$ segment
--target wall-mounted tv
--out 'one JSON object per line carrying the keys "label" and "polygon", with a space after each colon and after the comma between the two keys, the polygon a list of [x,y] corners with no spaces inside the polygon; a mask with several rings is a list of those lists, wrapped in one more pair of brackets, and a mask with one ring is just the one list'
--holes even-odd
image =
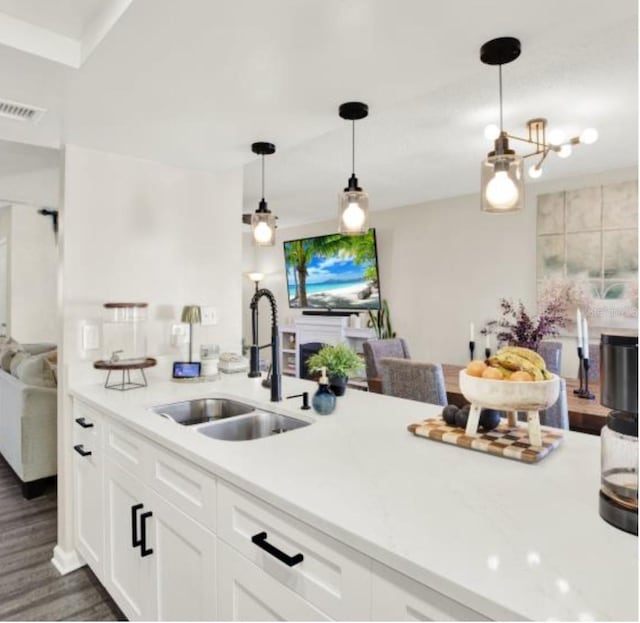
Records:
{"label": "wall-mounted tv", "polygon": [[370,229],[367,233],[359,235],[332,234],[283,242],[284,246],[289,305],[293,308],[328,310],[359,310],[380,309],[380,298],[376,238],[375,229]]}

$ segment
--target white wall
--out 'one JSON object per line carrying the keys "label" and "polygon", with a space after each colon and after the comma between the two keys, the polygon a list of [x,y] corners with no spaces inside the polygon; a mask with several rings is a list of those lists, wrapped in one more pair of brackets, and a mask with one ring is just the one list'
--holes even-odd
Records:
{"label": "white wall", "polygon": [[39,207],[22,205],[14,205],[11,209],[10,262],[10,284],[9,289],[10,311],[10,335],[20,343],[49,342],[56,343],[58,335],[57,306],[57,285],[56,281],[58,256],[51,218],[38,214]]}
{"label": "white wall", "polygon": [[39,207],[27,205],[10,205],[0,208],[0,241],[6,240],[6,270],[0,278],[0,285],[6,312],[5,317],[0,322],[6,322],[8,334],[21,343],[46,342],[56,343],[58,335],[57,308],[57,285],[56,281],[58,256],[51,219],[38,214]]}
{"label": "white wall", "polygon": [[60,170],[59,166],[44,168],[40,168],[29,171],[0,176],[0,199],[10,199],[41,207],[57,207],[60,191]]}
{"label": "white wall", "polygon": [[[80,349],[80,327],[85,320],[100,320],[104,301],[142,301],[150,304],[148,355],[154,356],[172,355],[169,339],[169,325],[178,320],[182,305],[189,304],[213,305],[218,309],[219,324],[210,328],[196,327],[196,339],[218,342],[223,350],[239,350],[241,339],[241,239],[242,171],[238,170],[219,175],[190,171],[129,157],[100,152],[69,145],[64,152],[64,197],[62,202],[60,239],[61,271],[60,310],[63,321],[61,347],[62,375],[59,393],[58,455],[59,475],[59,536],[53,561],[64,568],[72,551],[71,480],[71,439],[68,392],[70,370],[76,379],[104,380],[104,374],[92,370],[91,361],[101,358],[101,351],[84,353]],[[167,370],[154,370],[149,377],[161,375]]]}
{"label": "white wall", "polygon": [[[503,215],[484,214],[479,210],[479,195],[469,195],[371,213],[371,224],[377,231],[381,294],[389,301],[394,328],[399,335],[408,339],[412,355],[416,359],[462,364],[468,359],[469,322],[473,321],[478,331],[488,319],[499,317],[498,300],[502,297],[522,299],[526,306],[534,306],[536,295],[536,205],[539,194],[637,178],[637,169],[625,169],[593,175],[527,185],[526,208],[518,213]],[[300,313],[287,308],[282,241],[336,232],[335,208],[328,207],[329,220],[311,225],[278,230],[278,243],[272,248],[251,248],[249,234],[245,235],[243,270],[258,270],[267,274],[262,285],[273,290],[278,300],[281,322]],[[563,374],[574,377],[577,366],[573,347],[568,340],[563,355]],[[248,294],[251,290],[245,286],[245,337],[250,338],[248,319]],[[261,337],[269,334],[261,317]]]}

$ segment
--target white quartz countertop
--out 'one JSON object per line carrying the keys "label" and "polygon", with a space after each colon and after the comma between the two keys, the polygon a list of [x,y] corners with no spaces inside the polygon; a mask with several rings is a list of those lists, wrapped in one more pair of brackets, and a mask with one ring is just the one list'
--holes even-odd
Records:
{"label": "white quartz countertop", "polygon": [[[268,390],[243,374],[225,376],[219,382],[190,384],[158,381],[143,389],[120,392],[93,385],[73,389],[72,394],[128,423],[143,434],[348,545],[493,619],[570,620],[638,620],[638,539],[607,524],[599,517],[600,438],[567,431],[562,445],[539,463],[530,465],[412,436],[406,425],[441,413],[439,407],[349,389],[331,416],[318,416],[312,411],[300,411],[300,398],[270,404]],[[217,441],[147,411],[150,406],[205,396],[232,396],[268,409],[314,421],[312,425],[276,436],[244,442]],[[311,382],[284,377],[283,396],[316,389]]]}

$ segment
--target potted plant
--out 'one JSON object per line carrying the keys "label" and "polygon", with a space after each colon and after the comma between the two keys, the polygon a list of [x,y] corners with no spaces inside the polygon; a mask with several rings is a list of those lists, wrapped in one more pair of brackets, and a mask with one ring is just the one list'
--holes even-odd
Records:
{"label": "potted plant", "polygon": [[329,379],[330,387],[336,396],[342,396],[345,392],[349,374],[354,372],[362,366],[362,360],[357,354],[344,343],[340,343],[334,346],[328,345],[321,348],[319,352],[311,356],[307,361],[307,365],[310,371],[315,372],[319,372],[322,368],[326,368]]}
{"label": "potted plant", "polygon": [[382,301],[380,309],[374,313],[371,309],[368,313],[369,317],[367,325],[369,328],[373,328],[378,339],[385,339],[397,337],[392,328],[389,306],[386,299]]}

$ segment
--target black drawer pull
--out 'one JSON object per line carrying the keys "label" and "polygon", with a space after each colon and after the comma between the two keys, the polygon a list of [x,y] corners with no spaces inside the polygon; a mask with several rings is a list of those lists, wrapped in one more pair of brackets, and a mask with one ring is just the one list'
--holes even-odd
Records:
{"label": "black drawer pull", "polygon": [[271,544],[267,542],[267,532],[261,532],[251,537],[252,542],[256,545],[282,562],[288,566],[292,567],[302,562],[304,558],[303,554],[299,553],[293,556],[289,556]]}
{"label": "black drawer pull", "polygon": [[91,451],[84,450],[84,446],[81,444],[79,444],[74,446],[74,450],[82,456],[85,457],[92,455]]}
{"label": "black drawer pull", "polygon": [[95,425],[91,422],[87,422],[86,418],[82,417],[80,417],[75,420],[77,424],[78,424],[83,428],[88,429],[86,428],[91,428]]}
{"label": "black drawer pull", "polygon": [[154,550],[151,548],[147,548],[146,543],[146,520],[154,514],[151,511],[140,514],[141,526],[141,557],[145,557],[152,554]]}
{"label": "black drawer pull", "polygon": [[134,548],[142,545],[142,540],[138,537],[137,530],[137,512],[143,508],[143,504],[136,504],[131,507],[131,516],[132,538],[132,547]]}

